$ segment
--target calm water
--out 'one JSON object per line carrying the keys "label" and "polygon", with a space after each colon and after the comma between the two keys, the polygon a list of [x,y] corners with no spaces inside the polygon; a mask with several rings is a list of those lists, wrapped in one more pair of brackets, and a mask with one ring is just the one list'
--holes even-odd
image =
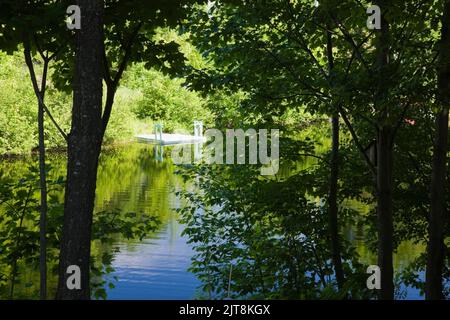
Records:
{"label": "calm water", "polygon": [[[154,146],[136,143],[107,151],[101,156],[98,176],[96,202],[96,211],[118,209],[124,212],[142,212],[159,218],[161,225],[158,230],[142,241],[130,241],[118,238],[109,250],[115,250],[112,266],[115,270],[107,277],[115,284],[115,288],[106,287],[108,299],[192,299],[196,297],[197,289],[200,283],[193,274],[188,271],[193,253],[192,247],[187,244],[187,239],[181,235],[184,227],[179,223],[175,210],[181,206],[181,200],[175,195],[175,191],[193,187],[183,182],[174,172],[175,168],[167,157],[162,160],[155,157]],[[402,244],[394,260],[396,268],[405,266],[423,249],[409,244]],[[2,168],[12,176],[20,177],[24,170],[24,161],[16,161],[2,164]],[[375,262],[375,257],[359,242],[356,236],[354,240],[363,261],[371,264]],[[65,173],[65,160],[60,156],[52,156],[53,175]],[[412,299],[421,298],[417,290],[409,288],[407,298]],[[164,153],[169,154],[167,148]],[[93,249],[94,256],[97,251]]]}
{"label": "calm water", "polygon": [[177,221],[175,216],[169,222],[154,238],[146,239],[142,242],[122,243],[116,244],[120,251],[115,257],[113,265],[115,271],[112,275],[117,276],[119,280],[116,284],[116,288],[107,290],[109,299],[190,299],[194,298],[195,292],[200,283],[193,274],[187,272],[192,254],[192,250],[190,246],[186,244],[186,239],[181,235],[182,227]]}
{"label": "calm water", "polygon": [[[153,146],[142,144],[135,144],[127,147],[127,151],[120,150],[106,155],[101,163],[99,173],[99,185],[97,194],[100,198],[97,204],[97,209],[120,209],[124,211],[139,211],[159,217],[162,222],[160,229],[148,238],[141,241],[118,241],[114,245],[114,249],[118,251],[115,255],[112,266],[115,271],[109,275],[109,279],[117,277],[118,281],[114,282],[115,288],[106,287],[108,299],[193,299],[200,283],[193,274],[188,271],[193,253],[192,247],[188,245],[186,237],[182,236],[183,227],[178,221],[176,210],[182,204],[174,192],[187,187],[174,172],[174,168],[169,159],[161,160],[160,154],[155,154]],[[111,182],[107,178],[115,175],[119,175],[114,178],[125,182],[122,187],[102,196],[102,185],[103,181]],[[134,175],[128,175],[131,169]],[[111,160],[116,164],[111,167]],[[113,161],[116,156],[118,161]]]}

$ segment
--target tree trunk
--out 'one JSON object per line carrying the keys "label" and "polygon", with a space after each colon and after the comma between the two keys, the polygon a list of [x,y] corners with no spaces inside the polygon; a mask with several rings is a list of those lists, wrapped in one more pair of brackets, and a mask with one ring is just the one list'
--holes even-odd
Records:
{"label": "tree trunk", "polygon": [[378,265],[381,270],[381,285],[380,298],[384,300],[392,300],[394,297],[393,272],[393,220],[392,216],[393,212],[392,207],[392,172],[393,156],[391,138],[392,130],[390,126],[384,126],[378,131],[377,148],[377,204],[378,226]]}
{"label": "tree trunk", "polygon": [[47,275],[47,265],[46,261],[47,257],[46,251],[47,245],[46,235],[47,229],[47,192],[45,164],[44,119],[44,106],[39,102],[38,122],[39,138],[39,161],[40,183],[40,193],[41,197],[40,212],[40,299],[45,301],[47,294],[47,287],[46,283]]}
{"label": "tree trunk", "polygon": [[442,275],[444,264],[444,256],[445,250],[444,246],[445,204],[445,192],[446,172],[448,145],[449,122],[450,82],[450,39],[449,30],[450,8],[450,1],[446,0],[442,22],[441,40],[439,49],[438,78],[438,95],[437,100],[442,104],[442,108],[436,118],[436,131],[431,182],[431,209],[429,221],[429,240],[427,248],[427,262],[425,291],[426,299],[444,299],[443,292]]}
{"label": "tree trunk", "polygon": [[[336,280],[339,289],[343,289],[344,279],[344,274],[342,266],[338,219],[338,206],[337,202],[338,192],[339,162],[339,113],[337,107],[331,119],[332,127],[332,144],[330,168],[330,177],[328,206],[330,242],[330,247],[332,255],[332,259],[335,271]],[[333,50],[333,46],[331,30],[331,26],[329,24],[326,32],[327,38],[327,49],[328,71],[330,86],[333,86],[333,71],[334,67]]]}
{"label": "tree trunk", "polygon": [[37,80],[31,56],[30,43],[27,35],[24,39],[24,53],[25,61],[27,65],[35,94],[38,101],[38,123],[39,157],[40,194],[40,221],[39,225],[40,241],[40,260],[39,264],[40,274],[40,299],[45,300],[47,296],[47,243],[46,237],[47,229],[47,212],[48,208],[47,203],[47,190],[45,164],[45,146],[44,123],[44,102],[49,61],[47,58],[44,58],[43,72],[42,77],[41,86],[40,90]]}
{"label": "tree trunk", "polygon": [[[380,115],[378,125],[377,150],[377,170],[376,178],[378,229],[378,265],[381,271],[381,288],[379,296],[381,300],[390,300],[394,299],[393,269],[393,201],[392,197],[393,147],[393,141],[395,133],[391,125],[393,121],[389,106],[388,96],[389,84],[386,80],[390,78],[389,70],[390,58],[390,36],[389,25],[382,10],[381,19],[381,28],[378,32],[376,48],[377,52],[376,58],[377,86],[374,100],[374,104]],[[379,0],[376,4],[383,9],[389,6],[389,1],[383,0]]]}
{"label": "tree trunk", "polygon": [[448,109],[444,108],[437,116],[436,123],[436,134],[433,158],[433,165],[431,181],[431,209],[429,223],[429,242],[427,248],[427,258],[426,281],[425,291],[426,299],[443,299],[442,275],[444,263],[444,223],[445,201],[445,190],[446,162],[448,146],[448,124],[449,116]]}
{"label": "tree trunk", "polygon": [[344,278],[344,274],[342,266],[340,241],[338,219],[338,207],[337,202],[339,166],[339,118],[337,114],[331,118],[332,126],[332,148],[330,168],[329,212],[329,228],[331,244],[332,258],[334,266],[336,279],[339,289],[343,289]]}
{"label": "tree trunk", "polygon": [[[102,123],[103,27],[103,11],[104,4],[102,0],[78,0],[77,4],[81,9],[81,29],[77,30],[76,41],[76,52],[74,94],[72,116],[72,125],[68,141],[68,157],[64,220],[59,266],[59,277],[57,299],[90,299],[90,287],[89,282],[90,264],[91,232],[95,193],[98,162],[103,134]],[[79,266],[81,273],[81,288],[69,289],[67,285],[67,279],[72,275],[67,273],[67,268],[72,265]]]}

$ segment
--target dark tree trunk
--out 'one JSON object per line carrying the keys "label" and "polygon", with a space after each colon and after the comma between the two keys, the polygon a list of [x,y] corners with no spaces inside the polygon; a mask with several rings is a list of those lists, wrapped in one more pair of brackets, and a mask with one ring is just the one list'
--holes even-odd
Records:
{"label": "dark tree trunk", "polygon": [[[104,5],[102,0],[78,0],[77,4],[81,9],[81,29],[77,31],[76,40],[76,52],[74,94],[72,117],[72,126],[68,141],[68,157],[64,220],[59,266],[59,278],[57,294],[57,299],[90,299],[90,288],[89,284],[91,236],[91,232],[98,162],[103,134],[102,115],[103,37],[103,10]],[[72,265],[77,265],[81,271],[81,288],[70,290],[67,286],[68,277],[67,268]]]}
{"label": "dark tree trunk", "polygon": [[332,256],[337,284],[339,289],[343,289],[344,275],[341,258],[341,251],[338,218],[338,206],[337,202],[338,188],[339,164],[339,117],[336,115],[331,118],[332,126],[332,148],[330,168],[329,213],[329,228],[331,244]]}
{"label": "dark tree trunk", "polygon": [[448,124],[449,119],[450,85],[450,37],[449,33],[450,5],[450,1],[446,0],[442,21],[441,41],[439,50],[438,77],[438,93],[437,100],[442,104],[442,108],[436,118],[436,131],[433,158],[433,162],[431,182],[431,209],[429,221],[429,241],[427,249],[427,262],[425,291],[426,299],[444,299],[443,292],[442,275],[444,264],[445,250],[444,246],[445,204],[445,190],[449,127]]}
{"label": "dark tree trunk", "polygon": [[[377,72],[377,87],[375,95],[374,104],[380,114],[378,127],[377,148],[377,175],[376,173],[377,197],[378,233],[378,265],[381,271],[381,288],[379,298],[385,300],[390,300],[394,299],[393,269],[393,222],[392,175],[393,169],[393,141],[395,133],[391,125],[393,121],[389,106],[388,96],[389,84],[386,80],[390,78],[389,72],[390,56],[390,37],[389,24],[382,11],[381,20],[381,28],[378,32],[376,48],[377,52],[377,60],[375,65]],[[376,4],[381,8],[385,8],[389,5],[389,1],[383,0],[379,0]]]}
{"label": "dark tree trunk", "polygon": [[40,229],[40,261],[39,265],[40,273],[40,299],[45,300],[47,296],[47,241],[46,237],[47,229],[47,212],[48,208],[47,203],[47,190],[45,164],[45,143],[44,120],[44,102],[49,61],[50,60],[44,57],[43,73],[40,90],[37,80],[31,56],[30,43],[28,37],[24,37],[24,56],[30,75],[34,91],[38,101],[38,122],[39,156],[40,193],[40,221],[39,225]]}
{"label": "dark tree trunk", "polygon": [[47,294],[47,288],[46,284],[47,274],[47,265],[46,261],[47,257],[46,251],[47,245],[46,235],[47,229],[47,193],[45,161],[44,122],[44,107],[40,102],[39,106],[38,119],[39,141],[39,160],[40,182],[40,193],[41,197],[40,212],[40,299],[45,301]]}
{"label": "dark tree trunk", "polygon": [[[339,167],[339,114],[337,107],[331,119],[332,127],[332,144],[330,168],[329,199],[328,205],[330,242],[330,247],[332,254],[332,259],[335,271],[336,280],[339,289],[343,289],[344,279],[344,275],[341,258],[341,250],[339,233],[338,214],[338,189]],[[333,71],[334,67],[332,33],[330,32],[331,26],[328,26],[327,35],[327,48],[328,70],[330,85],[333,86]]]}
{"label": "dark tree trunk", "polygon": [[378,226],[378,265],[381,270],[381,285],[380,298],[384,300],[390,300],[394,298],[393,271],[393,220],[392,216],[393,212],[392,205],[392,171],[393,157],[391,135],[392,131],[390,126],[384,126],[378,131],[377,148],[377,204]]}
{"label": "dark tree trunk", "polygon": [[431,209],[429,223],[429,241],[427,249],[426,285],[425,289],[426,299],[443,299],[442,275],[444,263],[444,224],[445,202],[445,191],[446,159],[448,147],[448,124],[449,116],[448,109],[444,108],[437,116],[436,123],[436,134],[433,158],[433,165],[431,181]]}

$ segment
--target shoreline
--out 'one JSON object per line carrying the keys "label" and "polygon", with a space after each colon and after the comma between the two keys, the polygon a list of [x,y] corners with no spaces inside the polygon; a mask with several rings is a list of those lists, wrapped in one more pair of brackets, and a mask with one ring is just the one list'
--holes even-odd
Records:
{"label": "shoreline", "polygon": [[[10,161],[21,160],[31,158],[39,155],[39,150],[36,148],[26,153],[8,153],[0,154],[0,161]],[[116,147],[124,145],[136,141],[132,138],[121,140],[106,143],[102,145],[102,152],[107,151]],[[66,153],[67,147],[65,146],[60,146],[58,147],[54,147],[46,149],[46,153],[52,155],[61,155]]]}

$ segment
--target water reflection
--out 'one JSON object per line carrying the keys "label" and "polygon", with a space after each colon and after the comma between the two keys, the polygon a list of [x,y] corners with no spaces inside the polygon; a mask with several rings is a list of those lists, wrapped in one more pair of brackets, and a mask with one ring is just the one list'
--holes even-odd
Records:
{"label": "water reflection", "polygon": [[176,217],[172,217],[167,224],[155,237],[147,239],[142,242],[118,243],[117,247],[120,251],[115,257],[113,265],[115,271],[113,275],[118,277],[119,281],[114,289],[108,289],[108,299],[193,299],[196,289],[200,284],[193,274],[187,272],[192,254],[192,249],[187,243],[187,239],[181,235],[183,228],[177,221]]}
{"label": "water reflection", "polygon": [[[135,144],[127,147],[127,152],[121,149],[116,152],[107,153],[100,163],[99,172],[99,182],[97,188],[97,210],[119,209],[123,211],[138,211],[158,217],[162,222],[160,230],[150,237],[141,241],[126,241],[118,239],[111,249],[116,252],[112,266],[115,271],[108,276],[109,280],[117,276],[114,289],[106,287],[108,299],[193,299],[199,282],[192,273],[187,271],[193,254],[192,249],[187,243],[187,239],[181,235],[183,228],[179,223],[175,210],[180,207],[180,200],[174,193],[186,186],[181,179],[174,174],[174,168],[168,156],[172,148],[155,145]],[[117,183],[122,186],[117,189]]]}
{"label": "water reflection", "polygon": [[[142,241],[130,241],[117,236],[112,245],[93,244],[92,254],[99,261],[104,252],[113,254],[113,267],[115,271],[107,276],[117,287],[112,289],[106,283],[107,299],[189,299],[194,297],[196,288],[199,284],[194,275],[187,271],[191,261],[192,251],[185,238],[181,236],[183,228],[178,222],[175,209],[181,206],[179,197],[175,196],[175,191],[186,187],[182,179],[174,174],[174,167],[168,157],[169,151],[163,153],[162,149],[155,153],[154,146],[136,143],[104,150],[100,158],[98,173],[95,206],[95,212],[111,212],[116,211],[141,213],[158,218],[161,223],[159,229]],[[39,285],[39,275],[36,267],[23,264],[20,271],[21,282],[16,287],[16,297],[32,298],[37,296]],[[28,172],[27,166],[33,161],[28,158],[11,161],[3,161],[0,166],[3,176],[18,181]],[[48,154],[52,168],[49,179],[65,174],[65,157],[61,154]],[[56,284],[56,274],[49,275],[49,296],[53,296]],[[64,198],[62,192],[56,195],[62,204]],[[171,147],[165,147],[166,151]]]}
{"label": "water reflection", "polygon": [[[115,288],[106,287],[108,299],[191,299],[196,297],[196,292],[201,283],[192,273],[188,272],[194,252],[186,237],[181,235],[184,227],[179,222],[175,210],[183,205],[181,199],[175,195],[175,191],[192,189],[192,185],[186,185],[179,176],[174,173],[175,168],[170,159],[171,147],[140,144],[136,143],[106,150],[102,154],[99,165],[95,208],[96,212],[112,210],[143,213],[157,217],[162,222],[159,230],[142,241],[130,241],[117,237],[112,246],[93,246],[93,254],[99,256],[105,250],[114,253],[112,267],[116,270],[107,277],[115,283]],[[354,243],[364,263],[375,262],[375,256],[367,248],[362,240],[364,231],[348,228],[347,239]],[[395,267],[399,269],[405,266],[424,249],[410,244],[402,244],[395,256]],[[31,297],[38,287],[38,274],[36,270],[22,270],[23,284],[17,288],[23,292],[22,296]],[[26,163],[30,161],[26,159],[1,163],[1,168],[6,176],[18,179],[26,173]],[[53,167],[51,174],[53,178],[65,174],[65,160],[63,156],[53,154],[50,160]],[[419,298],[418,291],[408,288],[408,298]],[[49,280],[51,285],[56,285],[55,276]],[[201,148],[195,148],[196,154],[201,154]],[[59,194],[59,200],[63,202],[63,194]],[[283,174],[283,166],[279,174]]]}

